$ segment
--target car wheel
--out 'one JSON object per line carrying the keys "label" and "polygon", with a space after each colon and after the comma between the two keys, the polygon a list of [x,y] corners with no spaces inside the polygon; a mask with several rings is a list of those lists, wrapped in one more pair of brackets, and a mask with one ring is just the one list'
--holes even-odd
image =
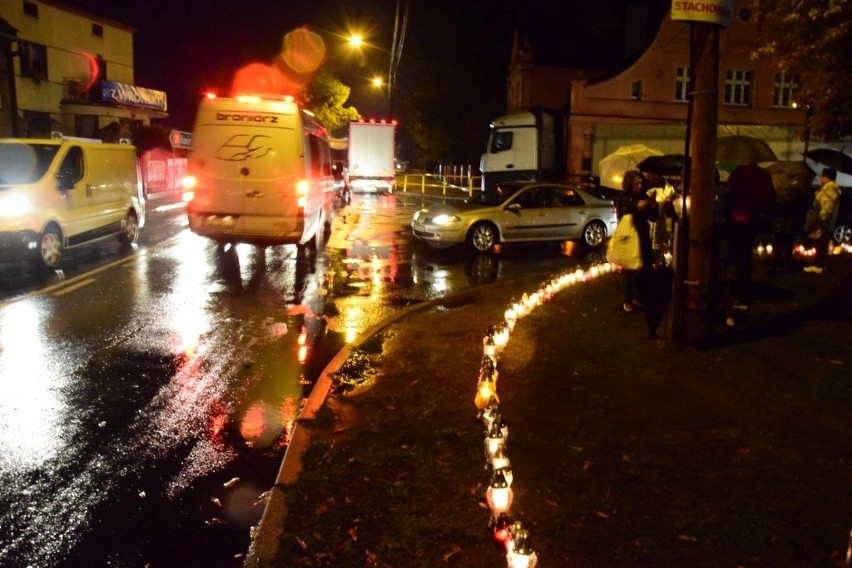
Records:
{"label": "car wheel", "polygon": [[582,240],[584,244],[590,247],[596,247],[602,244],[606,238],[606,230],[604,225],[597,221],[593,221],[584,228],[582,235]]}
{"label": "car wheel", "polygon": [[128,246],[134,244],[138,240],[139,232],[139,227],[138,220],[135,213],[129,212],[123,223],[122,230],[118,237],[119,242],[124,246]]}
{"label": "car wheel", "polygon": [[474,225],[469,231],[467,239],[469,246],[474,250],[478,252],[488,252],[492,250],[497,241],[497,229],[493,224],[485,222],[481,222]]}
{"label": "car wheel", "polygon": [[54,226],[48,226],[41,235],[39,241],[39,259],[43,267],[49,269],[54,269],[58,267],[62,257],[63,251],[63,246],[61,234],[58,228]]}
{"label": "car wheel", "polygon": [[833,236],[835,241],[839,244],[849,244],[852,240],[852,227],[845,225],[838,225],[835,229]]}

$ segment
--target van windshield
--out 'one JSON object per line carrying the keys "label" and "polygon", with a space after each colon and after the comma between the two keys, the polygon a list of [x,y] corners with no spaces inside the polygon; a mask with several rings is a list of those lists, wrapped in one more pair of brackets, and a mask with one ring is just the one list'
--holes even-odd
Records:
{"label": "van windshield", "polygon": [[54,144],[30,144],[15,142],[8,142],[0,144],[0,184],[27,183],[36,182],[44,176],[61,146]]}

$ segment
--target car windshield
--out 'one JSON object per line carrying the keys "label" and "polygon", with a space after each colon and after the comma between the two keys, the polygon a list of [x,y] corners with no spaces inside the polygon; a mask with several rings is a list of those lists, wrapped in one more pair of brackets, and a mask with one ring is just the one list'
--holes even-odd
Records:
{"label": "car windshield", "polygon": [[60,147],[55,144],[29,144],[14,142],[0,144],[0,184],[25,183],[34,183],[44,176]]}
{"label": "car windshield", "polygon": [[523,185],[518,183],[504,183],[492,188],[488,188],[469,201],[472,203],[493,206],[501,205],[506,199],[514,194]]}

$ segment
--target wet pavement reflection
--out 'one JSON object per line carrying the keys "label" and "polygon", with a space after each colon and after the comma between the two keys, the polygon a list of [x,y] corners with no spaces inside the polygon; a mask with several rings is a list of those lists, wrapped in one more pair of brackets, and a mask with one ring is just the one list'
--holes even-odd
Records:
{"label": "wet pavement reflection", "polygon": [[0,566],[240,566],[249,542],[249,531],[262,515],[264,494],[273,482],[297,417],[321,369],[341,347],[373,329],[401,308],[532,271],[556,272],[583,259],[567,255],[561,245],[508,249],[496,255],[475,255],[459,249],[435,250],[412,240],[408,221],[428,197],[355,195],[350,206],[340,209],[322,251],[293,245],[261,248],[247,245],[220,245],[191,234],[180,220],[181,211],[147,227],[151,244],[120,255],[111,246],[80,253],[80,262],[48,275],[26,270],[0,274]]}

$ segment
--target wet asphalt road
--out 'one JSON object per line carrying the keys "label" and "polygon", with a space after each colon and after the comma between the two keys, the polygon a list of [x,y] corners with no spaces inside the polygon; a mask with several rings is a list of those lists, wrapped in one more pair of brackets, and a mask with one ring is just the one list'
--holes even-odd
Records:
{"label": "wet asphalt road", "polygon": [[551,273],[577,262],[556,246],[515,249],[496,256],[473,256],[460,250],[435,251],[412,241],[408,224],[422,197],[355,195],[352,205],[340,211],[325,249],[316,253],[287,246],[260,249],[242,245],[224,250],[188,231],[182,208],[153,202],[138,248],[120,254],[115,244],[106,242],[76,252],[60,273],[41,275],[22,265],[0,269],[0,566],[240,566],[263,508],[263,494],[273,483],[297,415],[319,372],[344,342],[375,326],[401,307],[534,270]]}

